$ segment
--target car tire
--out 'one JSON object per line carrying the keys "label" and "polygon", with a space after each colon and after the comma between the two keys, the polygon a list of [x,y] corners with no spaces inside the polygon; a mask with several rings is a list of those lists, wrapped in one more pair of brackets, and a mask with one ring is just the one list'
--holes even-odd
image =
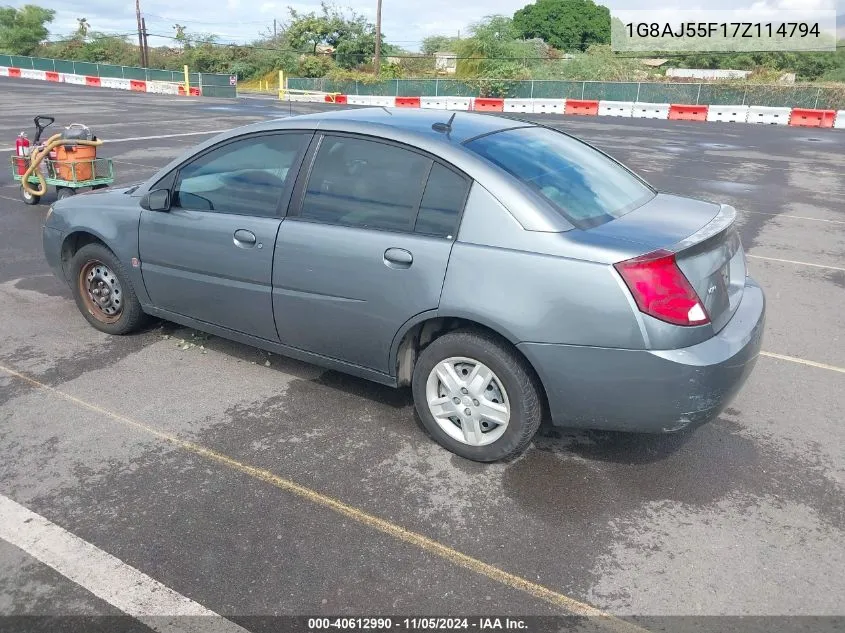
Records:
{"label": "car tire", "polygon": [[84,245],[73,257],[70,264],[71,276],[71,287],[78,309],[93,327],[108,334],[119,335],[127,334],[137,330],[144,325],[148,317],[143,311],[132,286],[131,281],[120,261],[107,247],[98,243]]}
{"label": "car tire", "polygon": [[[434,341],[421,352],[414,368],[412,380],[412,390],[416,410],[426,430],[442,446],[461,457],[480,462],[491,462],[516,457],[527,448],[542,422],[542,402],[540,385],[530,365],[509,343],[492,334],[466,330],[459,330],[444,335]],[[508,411],[506,424],[493,424],[485,411],[491,411],[494,417],[501,417],[503,408]],[[455,405],[458,415],[447,418],[449,401]],[[457,392],[450,391],[453,377],[458,377]],[[490,381],[485,383],[484,369],[489,371]],[[446,383],[440,377],[445,369],[448,375]],[[460,411],[471,414],[462,417]],[[450,366],[455,373],[449,373]]]}

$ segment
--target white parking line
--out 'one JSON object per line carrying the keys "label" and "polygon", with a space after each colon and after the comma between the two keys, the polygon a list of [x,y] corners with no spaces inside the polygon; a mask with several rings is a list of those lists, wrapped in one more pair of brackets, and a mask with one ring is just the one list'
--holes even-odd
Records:
{"label": "white parking line", "polygon": [[745,210],[739,211],[742,213],[756,214],[770,216],[778,218],[783,218],[805,220],[839,224],[845,224],[845,221],[841,220],[836,220],[817,218],[807,216],[793,215],[771,213]]}
{"label": "white parking line", "polygon": [[792,264],[827,269],[841,271],[845,271],[845,268],[841,267],[832,266],[793,260],[776,258],[746,254],[746,257],[750,258]]}
{"label": "white parking line", "polygon": [[[162,139],[184,137],[203,135],[211,135],[221,133],[227,131],[231,128],[225,129],[179,133],[160,135],[134,137],[130,137],[117,139],[107,139],[107,144],[127,142]],[[15,151],[15,147],[7,147],[5,148],[0,148],[0,152]]]}
{"label": "white parking line", "polygon": [[801,364],[808,366],[832,371],[841,373],[845,373],[845,368],[835,366],[808,360],[790,356],[768,352],[762,351],[761,350],[760,355],[790,362]]}
{"label": "white parking line", "polygon": [[12,544],[121,611],[137,619],[150,628],[161,633],[248,633],[244,629],[162,584],[104,551],[87,542],[5,496],[0,495],[0,538]]}

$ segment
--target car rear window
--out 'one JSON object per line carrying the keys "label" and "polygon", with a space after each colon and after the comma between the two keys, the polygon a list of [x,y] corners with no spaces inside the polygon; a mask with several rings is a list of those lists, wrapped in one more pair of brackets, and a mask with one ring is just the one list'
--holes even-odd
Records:
{"label": "car rear window", "polygon": [[585,229],[597,226],[618,217],[642,205],[655,196],[656,192],[623,166],[586,144],[565,134],[544,127],[524,127],[494,133],[466,142],[466,147],[503,169],[530,187],[551,203],[568,221],[578,228]]}

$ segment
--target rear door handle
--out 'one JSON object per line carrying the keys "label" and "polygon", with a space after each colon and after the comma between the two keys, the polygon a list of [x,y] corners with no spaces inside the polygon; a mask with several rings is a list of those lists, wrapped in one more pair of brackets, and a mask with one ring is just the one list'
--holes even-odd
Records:
{"label": "rear door handle", "polygon": [[398,248],[388,248],[384,253],[384,260],[386,265],[393,268],[409,268],[413,262],[413,258],[412,253],[404,249]]}
{"label": "rear door handle", "polygon": [[252,232],[244,229],[239,229],[234,232],[233,240],[235,245],[242,248],[250,248],[256,245],[256,235]]}

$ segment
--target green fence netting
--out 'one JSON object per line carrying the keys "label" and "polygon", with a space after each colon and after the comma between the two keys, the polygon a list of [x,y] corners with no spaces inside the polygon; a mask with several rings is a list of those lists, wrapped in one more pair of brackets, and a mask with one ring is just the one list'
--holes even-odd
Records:
{"label": "green fence netting", "polygon": [[553,80],[513,81],[505,80],[405,79],[368,83],[349,81],[333,81],[325,79],[289,78],[288,85],[289,89],[322,91],[353,95],[429,96],[495,96],[513,98],[557,98],[708,105],[751,105],[845,110],[845,86],[777,85],[734,83],[626,82],[559,81]]}
{"label": "green fence netting", "polygon": [[[176,71],[74,61],[0,54],[0,66],[39,70],[107,78],[121,78],[133,80],[160,81],[179,83],[184,83],[184,71]],[[237,97],[237,85],[230,75],[203,73],[189,73],[191,86],[201,86],[205,96],[228,98]]]}

